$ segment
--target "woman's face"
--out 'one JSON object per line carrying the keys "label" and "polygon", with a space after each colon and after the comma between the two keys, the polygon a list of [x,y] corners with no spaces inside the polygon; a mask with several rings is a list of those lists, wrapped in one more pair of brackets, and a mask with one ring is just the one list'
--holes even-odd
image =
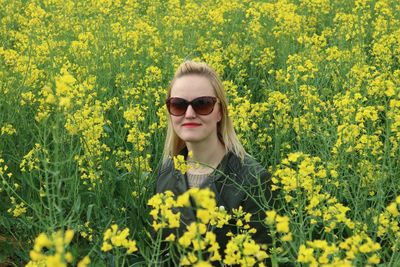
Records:
{"label": "woman's face", "polygon": [[[179,116],[170,115],[173,128],[175,132],[184,142],[201,143],[210,143],[213,138],[218,139],[217,132],[217,124],[221,119],[220,105],[215,102],[213,111],[207,115],[201,115],[197,114],[191,105],[188,106],[186,111],[183,115]],[[190,101],[202,96],[211,96],[216,97],[214,90],[209,79],[203,76],[192,74],[194,75],[186,75],[176,80],[171,89],[171,93],[170,97],[178,97]]]}

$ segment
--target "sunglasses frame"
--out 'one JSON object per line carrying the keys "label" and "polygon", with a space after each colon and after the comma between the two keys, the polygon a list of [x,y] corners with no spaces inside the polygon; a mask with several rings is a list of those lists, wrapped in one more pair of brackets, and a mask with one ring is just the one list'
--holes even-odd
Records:
{"label": "sunglasses frame", "polygon": [[[177,116],[181,116],[185,114],[190,104],[197,115],[208,115],[212,113],[214,109],[216,103],[219,103],[220,101],[217,97],[213,96],[201,96],[189,101],[180,97],[170,97],[166,100],[165,104],[166,102],[167,109],[170,115]],[[209,112],[205,114],[199,113],[196,109],[196,104],[194,107],[193,104],[197,100],[203,98],[205,98],[212,99],[213,104],[210,112]],[[186,106],[186,107],[183,113],[181,114],[175,114],[171,113],[170,106],[172,98],[173,99],[178,99],[183,100]]]}

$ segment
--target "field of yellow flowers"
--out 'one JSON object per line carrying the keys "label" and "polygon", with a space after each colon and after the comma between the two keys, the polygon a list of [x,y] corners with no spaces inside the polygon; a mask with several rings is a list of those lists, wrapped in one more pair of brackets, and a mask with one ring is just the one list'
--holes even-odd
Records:
{"label": "field of yellow flowers", "polygon": [[[188,266],[234,265],[253,266],[269,261],[273,266],[288,264],[295,266],[400,266],[400,2],[389,0],[274,0],[262,1],[240,0],[225,1],[197,0],[140,1],[134,0],[0,0],[0,264],[16,266],[157,266],[164,260],[173,260],[175,265]],[[154,195],[155,180],[161,157],[166,127],[165,93],[176,67],[186,59],[208,62],[223,79],[235,128],[246,149],[272,173],[274,188],[278,190],[281,210],[274,210],[260,202],[266,213],[265,225],[271,229],[272,244],[268,247],[260,246],[251,239],[252,230],[247,227],[250,215],[239,209],[230,214],[216,207],[211,191],[193,189],[177,199],[169,193]],[[198,221],[189,226],[186,233],[180,238],[172,234],[162,241],[162,230],[179,227],[179,215],[174,209],[188,205],[189,196],[196,200]],[[240,231],[231,237],[224,255],[220,254],[212,229],[233,223]]]}

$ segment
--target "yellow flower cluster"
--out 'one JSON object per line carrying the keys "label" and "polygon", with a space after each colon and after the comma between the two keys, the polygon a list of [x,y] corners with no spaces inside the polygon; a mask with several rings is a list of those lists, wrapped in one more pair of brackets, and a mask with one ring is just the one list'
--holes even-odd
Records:
{"label": "yellow flower cluster", "polygon": [[260,6],[260,13],[264,14],[273,18],[275,22],[275,26],[272,28],[272,32],[275,37],[279,39],[289,38],[297,36],[301,32],[300,29],[301,25],[303,25],[302,20],[303,17],[297,13],[297,6],[289,1],[278,1],[275,3],[265,3]]}
{"label": "yellow flower cluster", "polygon": [[84,230],[80,231],[80,235],[84,238],[90,241],[93,241],[93,229],[89,226],[90,222],[88,220],[83,226],[82,225],[83,229]]}
{"label": "yellow flower cluster", "polygon": [[[173,193],[169,191],[153,196],[150,200],[148,204],[154,208],[150,213],[158,223],[153,223],[154,229],[179,227],[179,212],[174,215],[173,210],[181,207],[190,208],[195,208],[197,220],[188,225],[185,232],[179,237],[176,243],[183,251],[180,258],[180,265],[184,266],[200,264],[204,258],[203,253],[207,253],[209,262],[219,261],[228,264],[239,264],[242,266],[253,266],[256,264],[263,264],[263,260],[267,258],[265,248],[255,243],[251,236],[257,230],[249,226],[252,214],[244,212],[242,207],[232,210],[232,214],[228,214],[225,209],[217,207],[214,193],[209,189],[205,189],[191,188],[183,194],[177,197],[175,202],[173,198]],[[237,234],[229,233],[230,240],[225,250],[226,256],[222,260],[219,250],[220,246],[216,241],[216,236],[212,231],[215,227],[220,228],[225,225],[235,225],[238,230]],[[171,242],[175,242],[175,235],[171,234],[164,239]],[[281,231],[281,225],[286,222],[280,222],[279,226]],[[192,199],[194,207],[192,206],[190,199]]]}
{"label": "yellow flower cluster", "polygon": [[178,244],[187,251],[181,255],[180,261],[180,265],[185,266],[190,266],[198,262],[202,259],[198,255],[204,252],[208,252],[209,256],[208,261],[217,261],[222,260],[218,250],[220,248],[218,243],[216,241],[216,237],[214,233],[207,231],[207,225],[200,222],[192,222],[187,228],[184,234],[178,239]]}
{"label": "yellow flower cluster", "polygon": [[399,147],[400,133],[400,99],[392,99],[389,104],[390,108],[390,110],[388,113],[388,119],[390,120],[391,126],[390,125],[391,131],[395,134],[392,136],[390,136],[390,140],[393,145],[393,147],[391,150],[391,156],[394,156],[395,152],[396,151],[397,151]]}
{"label": "yellow flower cluster", "polygon": [[151,197],[147,204],[153,208],[150,213],[153,219],[152,226],[156,232],[161,228],[178,228],[180,224],[179,220],[180,218],[180,212],[173,212],[173,208],[175,204],[174,195],[171,191],[168,191],[164,193],[159,193]]}
{"label": "yellow flower cluster", "polygon": [[251,233],[252,233],[256,230],[255,229],[251,229],[249,224],[248,223],[250,222],[252,214],[244,212],[242,206],[240,206],[236,209],[232,209],[232,218],[235,219],[236,223],[236,227],[237,226]]}
{"label": "yellow flower cluster", "polygon": [[129,133],[127,139],[127,141],[134,144],[134,149],[138,152],[142,152],[145,148],[146,140],[150,137],[150,133],[141,131],[139,125],[145,121],[145,112],[147,108],[141,105],[137,105],[129,108],[124,112],[124,117],[127,122],[124,128],[129,128]]}
{"label": "yellow flower cluster", "polygon": [[218,219],[225,221],[229,220],[226,213],[222,211],[222,213],[218,215],[219,210],[216,206],[216,202],[212,191],[208,189],[191,188],[186,192],[178,197],[176,203],[177,207],[191,207],[190,199],[192,199],[196,208],[196,216],[198,221],[193,222],[189,225],[184,233],[178,240],[179,245],[187,251],[180,259],[180,264],[186,266],[199,262],[202,259],[198,257],[199,253],[205,252],[209,253],[208,261],[217,261],[222,260],[219,251],[220,246],[216,241],[216,237],[214,233],[208,230],[208,225],[215,225],[218,227],[222,227],[221,223]]}
{"label": "yellow flower cluster", "polygon": [[33,250],[30,251],[30,257],[31,261],[25,266],[30,267],[41,267],[39,266],[48,267],[61,267],[65,266],[66,267],[68,263],[72,263],[74,259],[72,253],[66,250],[66,249],[71,242],[73,238],[74,234],[74,230],[68,230],[64,231],[60,230],[50,235],[44,233],[40,233],[36,238],[34,244]]}
{"label": "yellow flower cluster", "polygon": [[111,108],[111,106],[116,104],[116,100],[112,99],[104,103],[96,99],[98,92],[95,91],[95,86],[96,80],[94,76],[88,76],[80,82],[70,71],[71,67],[66,63],[61,69],[59,74],[55,78],[55,85],[48,84],[42,87],[40,92],[39,105],[36,120],[41,122],[49,118],[50,114],[60,113],[65,122],[65,128],[70,135],[78,135],[83,149],[83,154],[79,154],[74,157],[79,166],[82,179],[88,179],[93,187],[97,182],[101,182],[102,171],[100,167],[100,163],[104,153],[110,150],[108,146],[100,141],[107,136],[104,126],[111,123],[104,116],[104,112]]}
{"label": "yellow flower cluster", "polygon": [[136,241],[134,240],[130,240],[128,239],[129,233],[129,228],[124,228],[126,229],[120,230],[118,229],[118,225],[114,224],[111,227],[105,231],[103,237],[103,243],[101,249],[102,251],[107,252],[113,249],[114,248],[119,248],[119,247],[127,249],[126,254],[132,254],[132,253],[137,251]]}
{"label": "yellow flower cluster", "polygon": [[12,173],[11,172],[7,172],[8,168],[9,167],[5,164],[3,163],[5,163],[4,159],[0,157],[0,175],[3,179],[4,178],[3,175],[5,174],[9,177],[13,176],[12,175]]}
{"label": "yellow flower cluster", "polygon": [[290,220],[288,216],[280,216],[275,210],[271,210],[266,212],[266,217],[265,221],[268,226],[270,227],[272,236],[277,234],[275,233],[280,233],[281,235],[280,240],[286,242],[291,241],[292,239],[292,234],[290,231],[289,226],[289,222]]}
{"label": "yellow flower cluster", "polygon": [[397,196],[395,201],[391,202],[382,213],[378,216],[374,218],[374,222],[378,227],[378,231],[377,233],[379,237],[392,239],[397,241],[400,237],[400,225],[399,221],[400,215],[399,209],[400,205],[400,196]]}
{"label": "yellow flower cluster", "polygon": [[84,155],[76,155],[75,159],[79,166],[82,179],[89,180],[92,186],[96,186],[96,184],[102,182],[101,160],[104,153],[110,151],[109,147],[105,144],[101,142],[101,138],[107,136],[104,130],[104,126],[107,122],[103,116],[104,108],[98,101],[93,104],[86,104],[67,119],[66,127],[70,134],[79,134],[84,151]]}
{"label": "yellow flower cluster", "polygon": [[367,258],[367,263],[372,264],[377,264],[381,261],[377,253],[381,248],[380,244],[375,242],[365,233],[361,232],[361,233],[348,238],[339,244],[340,248],[345,251],[345,255],[347,260],[354,261],[362,255],[369,255]]}
{"label": "yellow flower cluster", "polygon": [[36,143],[34,147],[24,156],[20,164],[20,168],[22,172],[30,172],[34,170],[38,170],[40,167],[42,162],[49,162],[48,154],[48,150],[44,148],[40,144]]}
{"label": "yellow flower cluster", "polygon": [[299,249],[297,261],[300,263],[305,263],[311,266],[354,266],[354,264],[363,262],[365,259],[367,264],[378,264],[380,261],[379,256],[375,253],[381,248],[379,244],[372,241],[364,232],[346,239],[337,246],[334,244],[330,244],[325,240],[321,240],[307,241],[307,245],[301,245]]}
{"label": "yellow flower cluster", "polygon": [[[322,221],[326,232],[330,232],[340,224],[343,224],[350,228],[354,228],[354,223],[345,215],[349,208],[340,203],[336,198],[329,193],[323,191],[327,190],[326,186],[332,184],[337,188],[337,173],[333,167],[326,168],[322,163],[321,159],[317,157],[312,157],[300,152],[295,153],[290,153],[287,158],[283,160],[278,169],[274,172],[272,180],[275,185],[274,188],[282,188],[286,202],[291,203],[296,209],[302,200],[304,191],[308,204],[305,207],[304,211],[308,213],[311,224],[315,224],[319,221]],[[298,211],[293,211],[294,215]]]}
{"label": "yellow flower cluster", "polygon": [[0,132],[0,136],[3,135],[14,135],[16,133],[16,129],[14,128],[12,124],[7,123],[2,126],[1,125]]}
{"label": "yellow flower cluster", "polygon": [[12,213],[14,217],[18,217],[26,213],[27,212],[27,208],[25,204],[25,203],[22,202],[18,204],[15,199],[15,197],[10,197],[11,205],[12,203],[13,207],[8,209],[7,211],[10,213]]}
{"label": "yellow flower cluster", "polygon": [[149,173],[153,170],[150,166],[150,162],[151,156],[150,154],[146,154],[146,156],[138,155],[137,154],[136,150],[125,150],[119,149],[112,152],[113,156],[114,156],[118,159],[115,164],[115,165],[118,169],[125,170],[129,172],[139,171],[143,172],[147,172]]}
{"label": "yellow flower cluster", "polygon": [[235,265],[237,264],[243,267],[258,266],[265,266],[263,262],[268,256],[266,252],[262,249],[260,245],[256,244],[254,240],[251,239],[250,235],[246,234],[239,234],[232,237],[230,241],[229,241],[225,250],[226,255],[223,263],[230,265]]}
{"label": "yellow flower cluster", "polygon": [[[233,103],[228,106],[230,116],[236,118],[233,122],[234,127],[236,132],[246,149],[250,151],[254,149],[254,144],[265,150],[267,146],[272,139],[271,129],[276,128],[280,128],[283,134],[290,130],[288,122],[290,115],[290,100],[287,95],[278,91],[270,92],[267,97],[267,102],[251,103],[247,97],[243,97],[237,96],[237,88],[229,83],[225,83],[230,87],[231,92],[227,92],[233,95]],[[255,134],[257,137],[254,143],[247,143],[247,140]],[[249,91],[248,94],[252,94]]]}
{"label": "yellow flower cluster", "polygon": [[329,138],[330,133],[324,129],[319,126],[324,124],[328,121],[320,115],[326,113],[324,112],[329,112],[327,104],[323,101],[319,97],[317,88],[313,86],[307,85],[301,85],[299,88],[299,93],[297,97],[297,102],[301,103],[301,107],[302,111],[297,117],[293,118],[293,125],[294,129],[297,134],[298,138],[315,138],[316,134],[317,133],[327,138]]}
{"label": "yellow flower cluster", "polygon": [[229,241],[225,250],[225,257],[223,262],[226,264],[231,265],[239,264],[241,266],[264,266],[264,260],[269,257],[266,251],[266,246],[257,244],[250,235],[256,233],[256,229],[251,227],[249,224],[252,214],[243,211],[243,209],[240,205],[239,208],[232,210],[232,217],[238,230],[236,236],[232,233],[228,233],[227,235],[232,237]]}
{"label": "yellow flower cluster", "polygon": [[187,171],[189,167],[186,162],[183,155],[176,155],[178,156],[174,156],[173,160],[175,169],[179,170],[182,174],[185,174]]}

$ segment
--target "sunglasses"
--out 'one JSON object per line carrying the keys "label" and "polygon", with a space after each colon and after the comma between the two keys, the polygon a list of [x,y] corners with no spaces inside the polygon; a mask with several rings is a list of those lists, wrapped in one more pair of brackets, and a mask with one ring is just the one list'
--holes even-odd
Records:
{"label": "sunglasses", "polygon": [[211,96],[204,96],[193,99],[192,101],[188,101],[182,98],[176,97],[170,97],[166,100],[166,104],[168,111],[171,115],[177,116],[181,116],[185,114],[189,105],[191,105],[194,111],[199,115],[207,115],[211,113],[214,109],[215,103],[219,102],[218,98]]}

